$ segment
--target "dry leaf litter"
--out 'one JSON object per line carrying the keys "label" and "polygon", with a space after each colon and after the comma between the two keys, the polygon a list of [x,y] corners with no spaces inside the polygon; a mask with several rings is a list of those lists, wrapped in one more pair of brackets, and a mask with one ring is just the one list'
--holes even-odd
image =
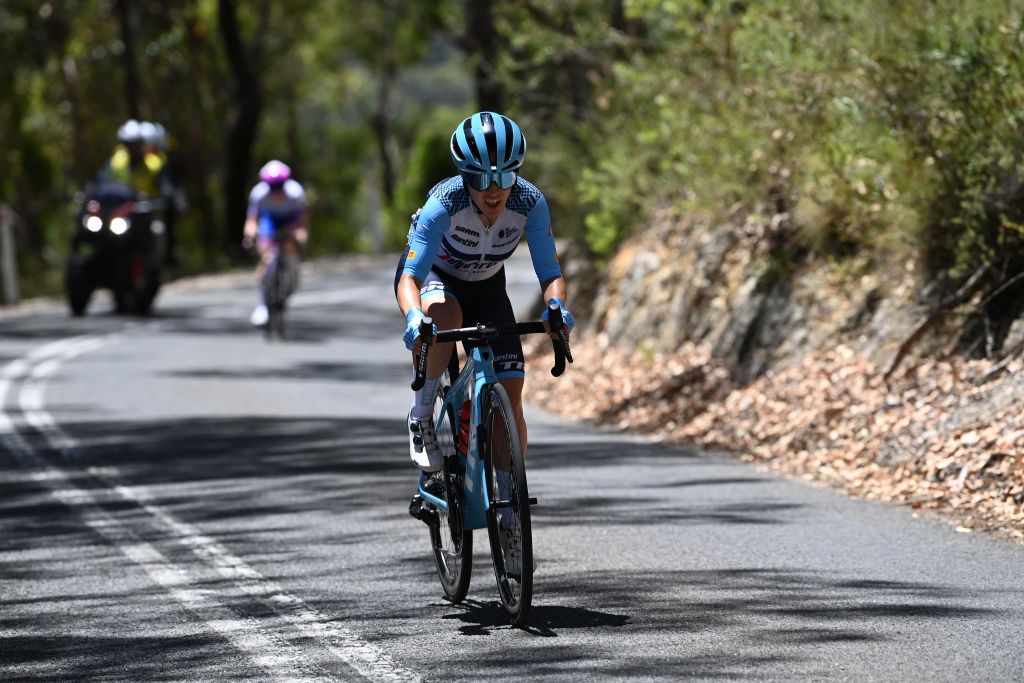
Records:
{"label": "dry leaf litter", "polygon": [[[992,361],[928,361],[908,367],[884,384],[881,370],[845,346],[808,356],[797,366],[773,372],[744,387],[734,386],[726,369],[711,358],[708,350],[691,345],[671,355],[634,353],[612,347],[603,336],[574,345],[575,364],[558,380],[543,372],[530,373],[529,400],[550,409],[606,426],[652,435],[667,440],[738,453],[743,460],[763,462],[776,471],[832,485],[852,495],[907,504],[915,509],[939,511],[956,524],[959,531],[983,530],[1024,543],[1024,408],[1016,398],[1024,395],[1023,365],[1018,359],[994,374]],[[549,361],[550,348],[533,340],[528,351],[536,368]]]}

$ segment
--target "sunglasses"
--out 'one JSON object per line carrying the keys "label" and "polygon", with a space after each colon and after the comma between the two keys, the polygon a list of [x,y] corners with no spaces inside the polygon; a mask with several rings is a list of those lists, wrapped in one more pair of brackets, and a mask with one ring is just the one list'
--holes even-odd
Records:
{"label": "sunglasses", "polygon": [[509,189],[515,185],[517,178],[517,174],[511,170],[504,172],[482,173],[462,173],[461,175],[465,185],[470,188],[480,191],[484,191],[488,189],[492,183],[497,183],[498,187],[502,189]]}

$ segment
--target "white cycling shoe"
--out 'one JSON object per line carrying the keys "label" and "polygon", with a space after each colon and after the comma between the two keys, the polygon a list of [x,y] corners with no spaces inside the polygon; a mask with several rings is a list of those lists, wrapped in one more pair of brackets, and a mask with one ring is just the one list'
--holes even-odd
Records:
{"label": "white cycling shoe", "polygon": [[413,461],[422,470],[429,473],[439,471],[442,463],[442,456],[438,446],[434,429],[433,419],[429,416],[417,418],[410,415],[408,419],[408,425],[410,433],[410,456]]}
{"label": "white cycling shoe", "polygon": [[269,318],[269,313],[267,307],[264,305],[257,305],[250,316],[250,321],[251,325],[259,327],[260,326],[266,325]]}

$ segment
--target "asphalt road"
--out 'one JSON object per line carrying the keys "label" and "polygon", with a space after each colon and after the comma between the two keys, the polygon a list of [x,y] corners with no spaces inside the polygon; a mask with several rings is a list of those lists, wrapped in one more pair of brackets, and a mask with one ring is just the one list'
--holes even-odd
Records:
{"label": "asphalt road", "polygon": [[[424,527],[405,513],[416,475],[406,453],[404,426],[410,372],[391,288],[392,262],[358,260],[319,265],[307,273],[290,317],[294,338],[269,345],[246,324],[255,289],[242,277],[162,292],[153,318],[118,318],[98,299],[85,319],[71,319],[56,305],[0,319],[0,679],[348,679],[392,680],[753,678],[757,679],[1024,680],[1024,550],[888,506],[857,501],[723,457],[606,433],[531,410],[530,476],[538,566],[533,628],[510,629],[498,604],[485,534],[478,534],[473,585],[465,605],[454,606],[441,600]],[[511,276],[517,302],[525,306],[536,288],[528,263],[517,261]]]}

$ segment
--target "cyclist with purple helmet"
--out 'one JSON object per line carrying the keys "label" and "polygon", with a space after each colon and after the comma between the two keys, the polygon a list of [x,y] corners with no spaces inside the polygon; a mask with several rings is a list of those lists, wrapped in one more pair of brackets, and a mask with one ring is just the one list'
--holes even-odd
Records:
{"label": "cyclist with purple helmet", "polygon": [[[281,161],[271,160],[262,167],[259,174],[260,180],[250,192],[246,222],[244,226],[243,246],[250,249],[255,242],[260,255],[260,262],[257,268],[257,280],[261,282],[267,266],[272,259],[276,248],[282,248],[291,253],[295,253],[307,243],[308,237],[306,193],[302,185],[291,177],[291,169]],[[261,286],[260,291],[261,300],[252,313],[250,320],[253,325],[260,326],[267,322],[269,315]]]}
{"label": "cyclist with purple helmet", "polygon": [[[517,174],[526,153],[526,140],[516,122],[496,112],[479,112],[462,121],[451,136],[450,153],[460,173],[438,183],[429,191],[426,203],[416,214],[395,277],[395,293],[406,320],[405,343],[410,351],[416,348],[421,320],[428,315],[440,330],[486,322],[502,325],[516,322],[506,289],[503,263],[525,237],[544,301],[558,303],[569,331],[575,323],[566,304],[566,283],[557,259],[548,205],[539,188]],[[452,343],[433,345],[429,351],[425,386],[414,394],[408,421],[410,433],[410,457],[425,472],[436,472],[441,464],[433,426],[433,398],[454,347]],[[519,337],[501,337],[492,343],[497,376],[507,390],[517,417],[522,446],[526,453],[527,436],[522,406],[525,372],[523,352]]]}

